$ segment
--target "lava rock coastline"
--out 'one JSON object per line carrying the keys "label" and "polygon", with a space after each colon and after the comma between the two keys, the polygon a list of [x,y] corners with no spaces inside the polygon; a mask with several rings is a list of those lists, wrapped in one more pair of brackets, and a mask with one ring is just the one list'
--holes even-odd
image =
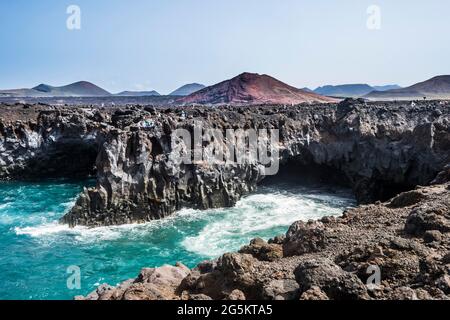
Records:
{"label": "lava rock coastline", "polygon": [[233,206],[242,196],[254,191],[264,177],[261,163],[235,164],[187,164],[175,165],[171,159],[171,134],[177,129],[182,128],[192,132],[196,122],[201,121],[203,127],[218,129],[224,132],[228,129],[279,129],[279,153],[281,166],[297,167],[314,166],[330,172],[353,189],[359,203],[364,204],[387,199],[402,191],[429,184],[440,170],[450,161],[450,115],[449,102],[368,103],[358,100],[347,100],[337,104],[282,106],[221,107],[213,108],[196,106],[163,108],[134,106],[113,108],[79,107],[53,107],[40,105],[2,106],[4,111],[0,120],[0,179],[39,179],[53,177],[82,177],[95,176],[97,182],[94,188],[85,189],[72,209],[61,221],[72,225],[101,226],[144,222],[163,218],[184,207],[203,209]]}
{"label": "lava rock coastline", "polygon": [[[165,217],[181,207],[207,208],[231,206],[242,196],[254,190],[265,177],[261,175],[260,164],[226,166],[202,164],[174,166],[170,163],[171,133],[178,128],[192,129],[193,122],[200,119],[204,125],[219,129],[260,128],[280,130],[280,159],[282,168],[289,170],[311,166],[351,186],[360,204],[357,208],[347,210],[341,218],[325,217],[318,221],[300,221],[293,224],[287,233],[269,240],[256,239],[236,253],[228,253],[216,260],[203,262],[191,270],[182,264],[143,269],[137,278],[128,280],[115,287],[103,285],[86,297],[75,297],[81,300],[232,300],[261,299],[265,300],[450,299],[450,125],[449,102],[367,103],[361,101],[347,100],[334,105],[265,106],[208,108],[204,107],[163,108],[147,107],[94,108],[56,107],[41,105],[2,106],[2,116],[0,120],[0,180],[41,179],[51,177],[81,177],[96,176],[97,187],[85,189],[74,207],[61,221],[72,226],[80,225],[95,226],[147,221]],[[379,271],[379,281],[371,282],[369,277]]]}
{"label": "lava rock coastline", "polygon": [[450,300],[450,165],[441,173],[432,186],[422,187],[400,194],[387,202],[361,206],[346,211],[342,217],[325,217],[318,221],[295,222],[286,234],[267,241],[255,239],[238,252],[225,254],[216,260],[202,262],[191,271],[181,263],[177,265],[143,269],[137,277],[124,282],[115,287],[104,284],[85,297],[79,296],[77,300],[372,300]]}

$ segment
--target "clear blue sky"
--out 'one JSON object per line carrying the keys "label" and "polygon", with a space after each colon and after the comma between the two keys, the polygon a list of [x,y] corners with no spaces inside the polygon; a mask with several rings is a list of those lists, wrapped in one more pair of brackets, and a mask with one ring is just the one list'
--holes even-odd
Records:
{"label": "clear blue sky", "polygon": [[[322,84],[356,83],[409,85],[439,74],[450,74],[450,1],[446,0],[335,0],[156,0],[0,0],[0,88],[5,89],[34,86],[40,83],[61,85],[80,80],[92,81],[110,91],[154,89],[162,93],[167,93],[188,82],[199,82],[209,85],[246,71],[269,74],[297,87],[308,86],[314,88]],[[69,31],[66,27],[66,9],[71,3],[81,7],[81,31]],[[366,25],[368,5],[377,4],[381,9],[381,30],[369,30]]]}

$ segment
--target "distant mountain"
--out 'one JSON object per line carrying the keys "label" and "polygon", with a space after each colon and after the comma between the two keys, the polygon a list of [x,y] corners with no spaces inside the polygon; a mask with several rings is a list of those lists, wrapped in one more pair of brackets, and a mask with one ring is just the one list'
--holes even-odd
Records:
{"label": "distant mountain", "polygon": [[200,90],[205,88],[206,86],[197,83],[193,83],[191,84],[187,84],[181,87],[169,94],[169,95],[174,96],[187,96]]}
{"label": "distant mountain", "polygon": [[58,97],[65,97],[72,96],[76,97],[91,96],[108,96],[112,94],[103,89],[97,86],[92,83],[85,81],[81,81],[64,86],[58,87],[54,87],[49,85],[43,84],[33,88],[33,90],[38,91],[46,95]]}
{"label": "distant mountain", "polygon": [[338,85],[334,86],[330,85],[320,87],[314,90],[315,93],[327,96],[344,97],[359,97],[365,95],[374,90],[372,87],[366,84],[346,84],[342,85]]}
{"label": "distant mountain", "polygon": [[42,97],[47,96],[43,93],[32,89],[28,89],[24,88],[25,89],[16,89],[4,90],[0,90],[0,97]]}
{"label": "distant mountain", "polygon": [[386,91],[373,91],[364,97],[372,100],[411,100],[427,98],[428,99],[450,99],[450,75],[442,75],[430,79],[416,84],[406,88],[390,90]]}
{"label": "distant mountain", "polygon": [[375,91],[385,91],[398,89],[402,89],[402,87],[398,85],[386,85],[382,86],[372,86]]}
{"label": "distant mountain", "polygon": [[133,97],[137,97],[156,96],[160,96],[160,94],[156,91],[152,90],[154,91],[124,91],[117,94],[114,95],[116,96]]}
{"label": "distant mountain", "polygon": [[316,93],[327,96],[340,97],[350,97],[355,98],[364,96],[373,91],[382,91],[401,88],[401,87],[397,85],[375,86],[371,86],[367,84],[346,84],[342,85],[338,85],[334,86],[330,85],[320,87],[313,91]]}
{"label": "distant mountain", "polygon": [[301,90],[308,92],[315,92],[307,87],[303,87],[305,88],[301,88]]}
{"label": "distant mountain", "polygon": [[210,105],[225,104],[239,105],[248,104],[297,104],[307,102],[334,102],[337,100],[330,98],[321,96],[315,93],[307,92],[303,90],[295,88],[267,75],[262,75],[250,73],[244,73],[236,77],[203,89],[188,96],[180,99],[177,102],[184,104],[212,104]]}
{"label": "distant mountain", "polygon": [[103,89],[89,82],[83,81],[78,82],[74,83],[64,86],[58,87],[51,86],[46,84],[41,84],[31,89],[24,89],[2,90],[0,92],[0,96],[21,97],[85,97],[108,96],[112,94]]}

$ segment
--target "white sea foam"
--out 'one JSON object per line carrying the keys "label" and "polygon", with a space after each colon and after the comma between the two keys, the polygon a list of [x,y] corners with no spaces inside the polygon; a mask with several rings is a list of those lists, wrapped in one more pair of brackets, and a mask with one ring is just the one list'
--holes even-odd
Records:
{"label": "white sea foam", "polygon": [[5,225],[11,225],[13,222],[14,224],[15,218],[10,216],[7,214],[1,214],[0,217],[0,224]]}
{"label": "white sea foam", "polygon": [[[215,257],[220,255],[225,251],[237,250],[243,244],[241,239],[246,238],[249,240],[256,235],[262,235],[266,231],[278,227],[287,227],[297,220],[304,220],[317,219],[325,216],[338,215],[342,214],[342,208],[333,207],[329,204],[338,198],[331,195],[318,195],[313,199],[300,195],[274,193],[272,194],[259,194],[250,196],[238,202],[237,206],[233,209],[229,209],[222,219],[216,220],[210,223],[196,236],[188,237],[183,240],[182,244],[187,250],[204,256]],[[273,233],[269,236],[276,236]]]}
{"label": "white sea foam", "polygon": [[54,234],[63,232],[67,232],[71,229],[69,227],[65,225],[59,224],[55,222],[56,223],[51,223],[40,225],[33,227],[15,227],[14,230],[17,235],[27,235],[33,237],[40,237],[44,235]]}
{"label": "white sea foam", "polygon": [[77,242],[88,243],[119,239],[126,236],[129,239],[138,238],[152,231],[153,229],[162,227],[163,225],[173,223],[174,219],[181,218],[187,220],[193,219],[200,212],[197,210],[185,209],[166,219],[153,221],[143,224],[129,224],[117,226],[101,227],[91,228],[79,226],[72,228],[67,225],[55,221],[48,223],[43,223],[35,226],[21,227],[15,227],[14,232],[18,235],[24,235],[36,238],[47,238],[49,237],[69,235],[73,237]]}
{"label": "white sea foam", "polygon": [[125,229],[125,226],[121,227],[105,227],[95,228],[79,227],[71,228],[67,225],[61,224],[57,222],[53,222],[30,227],[17,227],[13,229],[17,235],[26,235],[34,238],[38,238],[69,235],[74,237],[75,240],[81,242],[95,242],[100,241],[113,240],[121,237],[120,229]]}
{"label": "white sea foam", "polygon": [[11,204],[10,203],[6,203],[4,204],[0,204],[0,210],[7,209],[9,207],[10,207]]}
{"label": "white sea foam", "polygon": [[[118,226],[92,228],[82,227],[71,228],[56,221],[49,223],[45,221],[36,226],[20,227],[13,228],[16,234],[28,236],[46,241],[71,239],[81,243],[94,243],[124,239],[128,241],[141,240],[154,231],[172,227],[180,228],[180,224],[186,225],[200,221],[206,225],[198,234],[190,234],[182,240],[181,245],[188,251],[207,257],[216,257],[227,251],[235,250],[256,236],[269,237],[276,236],[270,230],[279,227],[287,227],[295,221],[302,220],[317,219],[326,215],[341,215],[344,204],[349,204],[350,200],[337,195],[316,192],[312,193],[293,192],[268,192],[251,195],[239,201],[234,208],[204,210],[184,209],[168,218],[137,225],[133,224]],[[73,201],[67,203],[68,208],[72,205]],[[166,249],[161,247],[161,253]],[[185,232],[181,227],[180,232]]]}

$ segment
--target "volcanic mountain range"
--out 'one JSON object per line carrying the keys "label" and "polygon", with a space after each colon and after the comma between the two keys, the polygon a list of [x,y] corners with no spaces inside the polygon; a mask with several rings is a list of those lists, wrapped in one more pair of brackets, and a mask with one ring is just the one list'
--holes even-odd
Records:
{"label": "volcanic mountain range", "polygon": [[79,97],[88,96],[92,97],[103,96],[107,96],[111,95],[109,92],[89,82],[85,81],[80,81],[64,86],[58,87],[52,86],[45,84],[41,84],[33,88],[29,89],[0,90],[0,96],[15,97],[70,97],[68,96]]}
{"label": "volcanic mountain range", "polygon": [[[148,91],[124,91],[116,94],[112,94],[109,92],[92,83],[85,81],[80,81],[64,86],[57,87],[45,84],[41,84],[30,89],[26,88],[22,89],[0,90],[0,97],[78,97],[108,97],[112,96],[127,97],[145,97],[160,96],[160,93],[154,90]],[[170,94],[172,96],[186,96],[206,87],[203,85],[195,83],[182,86]]]}
{"label": "volcanic mountain range", "polygon": [[[208,87],[195,83],[185,85],[174,91],[169,95],[174,97],[175,104],[197,104],[212,105],[229,104],[234,105],[277,104],[320,103],[335,102],[337,98],[350,97],[360,97],[371,100],[406,100],[427,98],[432,99],[450,99],[450,75],[439,76],[403,89],[396,85],[372,87],[366,84],[355,84],[320,87],[313,91],[307,88],[299,89],[282,82],[268,75],[252,73],[243,73],[233,78]],[[157,91],[125,91],[117,94],[113,94],[89,82],[82,81],[59,87],[42,84],[30,89],[0,90],[0,97],[33,97],[37,98],[52,97],[151,97],[161,96]]]}
{"label": "volcanic mountain range", "polygon": [[[312,92],[308,92],[288,85],[270,76],[250,73],[244,73],[234,78],[209,87],[204,86],[196,83],[185,85],[170,94],[174,96],[181,96],[176,100],[176,104],[205,104],[209,105],[224,104],[295,104],[307,102],[333,102],[337,99],[322,96]],[[61,87],[55,87],[42,84],[31,89],[4,90],[0,92],[0,96],[13,97],[97,97],[112,96],[112,94],[89,82],[83,81]],[[141,92],[131,91],[124,91],[114,96],[130,96],[134,97],[145,96],[160,96],[156,91]]]}
{"label": "volcanic mountain range", "polygon": [[307,102],[332,102],[336,101],[335,99],[319,95],[315,93],[305,91],[288,85],[274,78],[267,75],[261,75],[253,73],[243,73],[231,79],[203,89],[179,100],[180,103],[187,104],[210,104],[214,105],[223,104],[231,104],[235,105],[244,104],[297,104]]}

